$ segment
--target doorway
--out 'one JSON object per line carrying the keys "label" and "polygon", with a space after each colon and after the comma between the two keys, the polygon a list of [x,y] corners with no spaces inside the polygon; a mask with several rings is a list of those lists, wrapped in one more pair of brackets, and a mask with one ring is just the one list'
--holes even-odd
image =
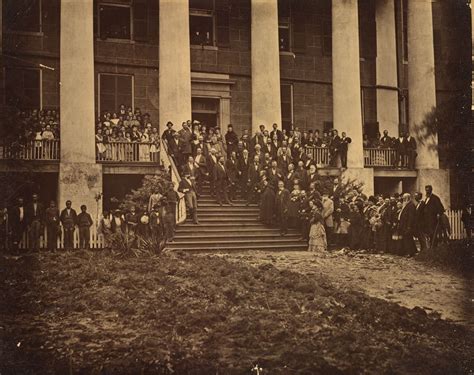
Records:
{"label": "doorway", "polygon": [[193,121],[197,120],[202,124],[207,126],[207,128],[212,128],[220,126],[219,115],[219,107],[220,103],[219,99],[211,98],[204,98],[192,97],[192,119]]}

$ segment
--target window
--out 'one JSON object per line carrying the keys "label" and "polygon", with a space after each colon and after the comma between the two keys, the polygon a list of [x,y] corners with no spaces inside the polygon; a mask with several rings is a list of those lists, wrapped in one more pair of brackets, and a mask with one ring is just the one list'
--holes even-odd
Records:
{"label": "window", "polygon": [[99,105],[98,112],[101,113],[104,111],[115,111],[119,108],[120,104],[124,104],[125,106],[134,108],[133,76],[129,75],[105,73],[100,73],[99,76],[98,88],[99,94]]}
{"label": "window", "polygon": [[214,46],[215,42],[214,31],[215,27],[214,6],[214,0],[189,0],[190,8],[190,41],[191,45],[201,45]]}
{"label": "window", "polygon": [[291,123],[293,123],[293,84],[281,84],[281,107],[282,129],[291,130]]}
{"label": "window", "polygon": [[321,37],[322,49],[323,56],[332,56],[332,21],[331,16],[325,16],[322,20],[322,33]]}
{"label": "window", "polygon": [[99,23],[100,37],[106,39],[106,38],[117,39],[131,39],[131,11],[130,6],[125,5],[101,4],[99,7]]}
{"label": "window", "polygon": [[279,31],[279,51],[291,51],[291,8],[289,0],[278,0],[278,13],[279,27],[278,25]]}
{"label": "window", "polygon": [[408,100],[409,100],[408,96],[408,92],[405,90],[400,94],[399,99],[399,108],[400,114],[399,116],[400,120],[400,124],[403,128],[403,126],[407,127],[408,126],[409,118],[409,104]]}
{"label": "window", "polygon": [[41,32],[41,0],[4,0],[3,19],[6,25],[6,29],[10,31],[29,32]]}
{"label": "window", "polygon": [[402,45],[403,61],[406,62],[408,61],[408,0],[401,0],[401,4],[402,10],[401,8],[402,26]]}
{"label": "window", "polygon": [[20,109],[41,109],[42,105],[41,100],[41,72],[39,69],[19,68],[7,68],[5,70],[5,95],[7,104]]}

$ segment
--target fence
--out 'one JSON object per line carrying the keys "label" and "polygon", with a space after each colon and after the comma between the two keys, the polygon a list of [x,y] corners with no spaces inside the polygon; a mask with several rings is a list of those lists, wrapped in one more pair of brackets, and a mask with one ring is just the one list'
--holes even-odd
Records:
{"label": "fence", "polygon": [[[104,248],[104,236],[98,232],[97,227],[98,226],[94,225],[90,227],[90,248],[95,249],[100,249]],[[29,249],[29,242],[28,229],[23,234],[22,239],[19,245],[21,249]],[[45,227],[43,235],[40,238],[40,248],[44,249],[47,248],[47,231]],[[57,248],[62,250],[64,241],[64,234],[61,226],[61,230],[57,240]],[[79,248],[79,231],[77,228],[74,233],[74,248]]]}
{"label": "fence", "polygon": [[[450,240],[460,240],[466,238],[466,232],[463,224],[461,220],[462,210],[446,210],[446,214],[449,220],[451,231]],[[104,236],[100,233],[98,233],[97,226],[94,225],[90,227],[90,247],[93,249],[102,249],[104,246]],[[180,199],[181,205],[178,202],[177,218],[177,222],[181,222],[186,219],[186,208],[184,199]],[[26,230],[20,243],[20,248],[24,249],[29,248],[29,244],[28,231]],[[46,248],[47,242],[47,232],[46,228],[40,240],[40,248]],[[79,248],[79,232],[77,229],[74,233],[74,248]],[[63,248],[63,235],[62,229],[57,241],[57,248]]]}
{"label": "fence", "polygon": [[160,158],[159,145],[149,142],[138,143],[126,142],[113,142],[97,144],[96,160],[100,162],[109,162],[156,163],[160,163]]}
{"label": "fence", "polygon": [[465,238],[466,238],[466,232],[463,224],[461,220],[462,212],[462,210],[446,210],[446,216],[448,217],[450,226],[451,228],[451,232],[450,239],[455,240],[459,240]]}
{"label": "fence", "polygon": [[330,165],[330,161],[329,148],[325,147],[306,147],[306,153],[310,158],[316,162],[318,168],[319,167],[326,167]]}
{"label": "fence", "polygon": [[57,161],[60,157],[60,143],[58,139],[53,140],[37,140],[29,141],[23,144],[17,142],[6,145],[0,145],[0,159],[7,160],[34,160]]}

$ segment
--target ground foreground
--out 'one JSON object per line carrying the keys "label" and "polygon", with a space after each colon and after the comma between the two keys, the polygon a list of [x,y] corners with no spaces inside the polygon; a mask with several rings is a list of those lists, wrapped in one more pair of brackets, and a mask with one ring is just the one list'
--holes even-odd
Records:
{"label": "ground foreground", "polygon": [[118,259],[105,253],[78,252],[71,254],[45,254],[23,257],[0,257],[0,264],[0,346],[0,374],[76,374],[252,374],[250,368],[257,363],[264,369],[263,374],[350,374],[356,373],[425,374],[467,374],[474,369],[474,331],[466,326],[441,320],[438,314],[428,314],[421,308],[408,309],[392,302],[370,297],[363,293],[334,283],[323,273],[307,274],[291,271],[286,267],[277,268],[270,262],[261,262],[252,266],[249,261],[207,255],[168,254],[158,257]]}

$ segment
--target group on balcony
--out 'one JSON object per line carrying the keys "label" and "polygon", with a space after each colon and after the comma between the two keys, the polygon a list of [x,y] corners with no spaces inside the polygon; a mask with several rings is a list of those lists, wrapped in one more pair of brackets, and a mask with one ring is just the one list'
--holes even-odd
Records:
{"label": "group on balcony", "polygon": [[14,125],[4,135],[0,149],[0,158],[5,159],[22,159],[45,160],[57,160],[59,157],[59,143],[58,143],[60,128],[60,116],[59,111],[52,109],[45,110],[33,109],[18,111],[11,116],[11,120]]}
{"label": "group on balcony", "polygon": [[367,134],[364,134],[363,141],[365,162],[366,166],[396,167],[403,168],[414,169],[417,155],[417,146],[416,141],[409,133],[401,132],[398,138],[390,136],[388,130],[384,130],[382,137],[379,132],[374,137],[370,138]]}
{"label": "group on balcony", "polygon": [[140,108],[137,108],[133,111],[131,107],[127,108],[122,103],[116,112],[105,111],[98,120],[96,126],[96,134],[97,160],[102,161],[135,162],[159,162],[160,139],[157,127],[154,127],[148,113],[142,114]]}

